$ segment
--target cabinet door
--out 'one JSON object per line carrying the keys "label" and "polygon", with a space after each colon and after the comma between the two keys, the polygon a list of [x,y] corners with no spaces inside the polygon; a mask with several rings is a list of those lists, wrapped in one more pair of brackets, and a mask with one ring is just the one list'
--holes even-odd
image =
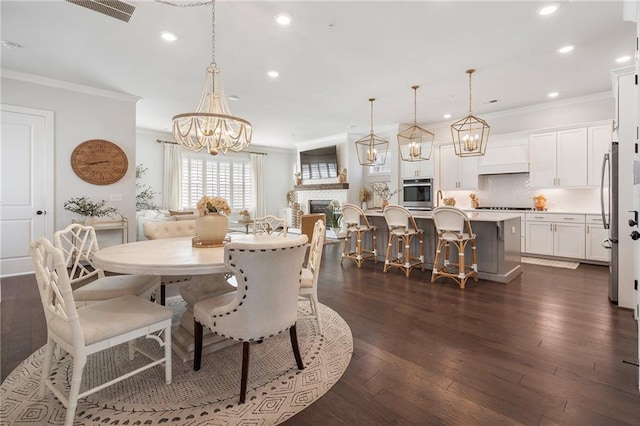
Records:
{"label": "cabinet door", "polygon": [[610,260],[610,250],[605,249],[602,245],[602,241],[608,238],[609,231],[605,229],[602,225],[590,225],[586,225],[586,233],[585,256],[586,259],[609,262]]}
{"label": "cabinet door", "polygon": [[585,254],[585,224],[565,223],[554,223],[554,243],[554,255],[559,256],[579,259],[583,259]]}
{"label": "cabinet door", "polygon": [[529,158],[530,180],[530,187],[535,188],[547,188],[555,186],[556,170],[556,132],[534,134],[529,137]]}
{"label": "cabinet door", "polygon": [[476,190],[478,187],[478,157],[464,157],[459,159],[459,182],[458,189],[471,190]]}
{"label": "cabinet door", "polygon": [[587,184],[590,186],[594,186],[599,187],[601,179],[601,170],[604,154],[608,152],[610,147],[612,136],[612,132],[611,125],[607,124],[605,125],[589,127],[588,130],[588,142],[587,163],[588,179]]}
{"label": "cabinet door", "polygon": [[403,177],[410,178],[417,177],[419,172],[419,167],[422,162],[415,162],[403,161],[401,160],[402,171],[402,175]]}
{"label": "cabinet door", "polygon": [[454,190],[458,189],[459,175],[458,157],[455,155],[454,146],[442,146],[440,149],[440,189],[445,190]]}
{"label": "cabinet door", "polygon": [[526,252],[532,254],[553,255],[554,240],[553,237],[553,224],[549,222],[526,222]]}
{"label": "cabinet door", "polygon": [[557,150],[556,157],[557,177],[556,186],[563,187],[582,187],[587,185],[587,128],[578,128],[557,132]]}
{"label": "cabinet door", "polygon": [[419,177],[429,178],[433,178],[434,176],[434,161],[432,156],[430,160],[429,160],[417,162],[418,167],[418,171],[417,172]]}

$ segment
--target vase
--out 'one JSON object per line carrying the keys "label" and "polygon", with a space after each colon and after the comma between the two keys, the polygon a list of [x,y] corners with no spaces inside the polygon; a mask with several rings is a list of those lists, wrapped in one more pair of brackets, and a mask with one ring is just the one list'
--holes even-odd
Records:
{"label": "vase", "polygon": [[387,199],[383,199],[382,202],[381,206],[384,211],[384,209],[385,207],[389,205],[389,201]]}
{"label": "vase", "polygon": [[368,208],[367,203],[366,201],[362,201],[361,206],[362,210],[366,211]]}
{"label": "vase", "polygon": [[227,216],[217,213],[208,213],[207,215],[196,217],[195,231],[200,243],[204,245],[222,245],[228,229],[228,220]]}

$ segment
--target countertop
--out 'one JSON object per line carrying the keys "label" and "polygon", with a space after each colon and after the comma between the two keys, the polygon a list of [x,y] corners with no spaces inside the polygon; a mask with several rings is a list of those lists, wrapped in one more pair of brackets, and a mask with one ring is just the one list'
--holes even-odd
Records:
{"label": "countertop", "polygon": [[[471,221],[494,222],[498,222],[521,217],[521,216],[518,212],[500,211],[471,211],[469,212],[465,212]],[[413,211],[412,214],[417,219],[432,219],[433,213],[430,211]],[[364,213],[368,216],[372,216],[383,217],[382,210],[368,210]]]}

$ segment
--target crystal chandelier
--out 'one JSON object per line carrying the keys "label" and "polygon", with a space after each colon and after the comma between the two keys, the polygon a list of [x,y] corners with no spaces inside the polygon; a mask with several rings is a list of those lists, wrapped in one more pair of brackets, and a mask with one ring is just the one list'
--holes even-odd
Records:
{"label": "crystal chandelier", "polygon": [[215,59],[215,0],[208,3],[175,4],[165,1],[158,2],[181,7],[187,7],[211,4],[212,8],[211,20],[212,24],[211,44],[212,48],[212,60],[206,71],[204,86],[200,100],[194,112],[178,114],[173,117],[173,135],[177,143],[188,150],[195,151],[207,150],[211,155],[215,155],[219,152],[226,153],[229,149],[236,152],[242,150],[250,145],[252,137],[252,127],[249,121],[231,114]]}
{"label": "crystal chandelier", "polygon": [[376,98],[370,98],[371,122],[370,134],[360,139],[355,142],[358,157],[360,165],[367,166],[377,166],[385,164],[389,143],[388,141],[374,134],[373,129],[373,103]]}
{"label": "crystal chandelier", "polygon": [[416,113],[417,109],[417,90],[420,86],[411,86],[414,91],[414,120],[413,125],[397,134],[398,146],[402,160],[410,162],[429,160],[432,152],[435,134],[417,125]]}
{"label": "crystal chandelier", "polygon": [[451,125],[451,131],[455,150],[455,154],[461,157],[476,156],[484,156],[489,136],[490,127],[485,120],[474,116],[472,110],[472,96],[471,83],[472,75],[476,69],[470,69],[465,72],[469,74],[469,115],[457,121]]}

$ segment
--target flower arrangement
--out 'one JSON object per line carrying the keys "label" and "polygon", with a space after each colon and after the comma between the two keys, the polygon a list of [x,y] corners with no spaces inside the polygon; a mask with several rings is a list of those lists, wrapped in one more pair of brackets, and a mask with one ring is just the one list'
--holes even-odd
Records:
{"label": "flower arrangement", "polygon": [[390,197],[391,197],[399,192],[398,190],[391,191],[388,186],[387,182],[373,182],[369,185],[371,185],[373,192],[379,196],[383,201],[388,201]]}
{"label": "flower arrangement", "polygon": [[85,196],[83,197],[71,198],[63,203],[64,209],[84,217],[104,217],[119,214],[119,211],[114,207],[106,206],[106,200],[103,200],[96,202]]}
{"label": "flower arrangement", "polygon": [[341,206],[339,200],[331,200],[326,209],[326,213],[328,226],[332,228],[340,228],[340,220],[342,216],[341,212]]}
{"label": "flower arrangement", "polygon": [[225,198],[215,196],[211,197],[204,195],[198,202],[196,206],[199,213],[202,217],[208,213],[216,213],[214,212],[222,213],[228,216],[231,212],[231,208]]}
{"label": "flower arrangement", "polygon": [[371,197],[372,195],[370,191],[364,187],[362,187],[359,192],[359,201],[362,202],[367,202],[371,200]]}

